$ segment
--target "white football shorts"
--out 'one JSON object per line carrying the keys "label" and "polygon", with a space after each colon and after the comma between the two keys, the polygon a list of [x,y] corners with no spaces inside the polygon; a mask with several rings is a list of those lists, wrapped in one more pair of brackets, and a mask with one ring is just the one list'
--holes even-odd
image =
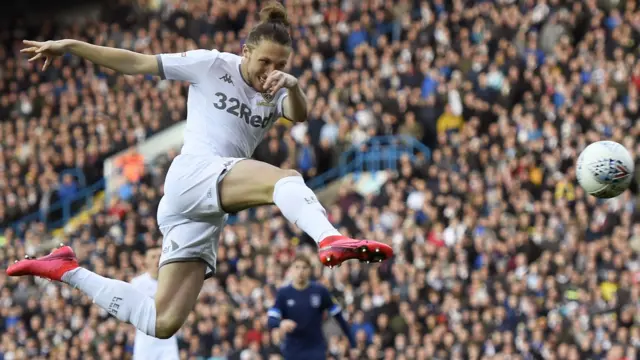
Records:
{"label": "white football shorts", "polygon": [[159,263],[160,267],[169,263],[201,259],[207,263],[206,279],[214,275],[215,269],[218,245],[221,232],[228,216],[221,208],[218,189],[219,183],[234,165],[244,159],[239,158],[216,157],[184,154],[180,154],[173,161],[166,176],[164,187],[164,195],[159,204],[157,216],[158,225],[163,237],[162,252]]}

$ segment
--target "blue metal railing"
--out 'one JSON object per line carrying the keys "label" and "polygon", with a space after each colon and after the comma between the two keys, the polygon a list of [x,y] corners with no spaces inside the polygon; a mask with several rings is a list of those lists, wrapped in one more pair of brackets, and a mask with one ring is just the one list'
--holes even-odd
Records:
{"label": "blue metal railing", "polygon": [[[105,189],[105,179],[103,178],[95,183],[87,187],[85,177],[81,170],[77,169],[70,169],[61,172],[60,176],[61,180],[64,174],[71,174],[77,178],[80,189],[76,194],[52,204],[45,210],[41,209],[14,222],[9,227],[21,235],[29,223],[36,222],[43,222],[48,229],[55,229],[63,226],[75,215],[74,206],[80,209],[86,206],[92,206],[95,194]],[[57,215],[55,220],[49,219],[52,214]]]}
{"label": "blue metal railing", "polygon": [[[308,186],[315,190],[319,189],[336,180],[352,173],[356,179],[363,173],[368,172],[374,173],[383,170],[397,170],[398,161],[404,156],[408,156],[411,161],[416,161],[418,154],[422,154],[426,160],[430,160],[431,152],[429,148],[411,136],[383,136],[372,138],[362,144],[352,147],[340,156],[337,166],[307,182]],[[10,225],[20,235],[29,223],[36,221],[43,222],[49,230],[63,227],[76,214],[75,207],[79,210],[85,206],[92,206],[95,194],[105,189],[106,182],[104,178],[87,187],[84,175],[80,169],[70,169],[63,171],[60,175],[60,180],[66,174],[71,174],[76,177],[81,188],[75,195],[51,205],[45,212],[41,210],[26,216]],[[49,216],[58,213],[58,219],[50,220]],[[235,221],[234,217],[230,217],[230,222]],[[84,206],[74,206],[74,204],[81,204]]]}
{"label": "blue metal railing", "polygon": [[364,172],[375,172],[383,170],[387,170],[396,171],[399,160],[404,156],[408,156],[411,161],[415,161],[418,154],[422,154],[426,161],[430,159],[431,153],[430,149],[425,145],[412,137],[399,135],[400,136],[382,136],[372,138],[362,144],[358,145],[352,147],[341,155],[337,165],[328,171],[308,181],[306,185],[315,190],[324,187],[329,183],[352,173],[356,179]]}

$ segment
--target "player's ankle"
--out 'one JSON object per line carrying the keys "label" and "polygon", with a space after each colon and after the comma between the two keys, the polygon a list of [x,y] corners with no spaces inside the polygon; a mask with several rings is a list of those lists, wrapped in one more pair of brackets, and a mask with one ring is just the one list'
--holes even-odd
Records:
{"label": "player's ankle", "polygon": [[318,243],[318,245],[322,245],[322,243],[325,243],[330,242],[336,239],[336,238],[340,238],[345,237],[337,230],[330,230],[323,232],[316,240]]}
{"label": "player's ankle", "polygon": [[318,244],[322,244],[325,241],[330,241],[336,238],[337,237],[343,237],[343,235],[338,231],[334,229],[333,230],[329,230],[322,233],[320,237],[318,239]]}
{"label": "player's ankle", "polygon": [[73,283],[73,279],[74,275],[78,273],[82,268],[78,266],[78,267],[73,268],[69,269],[63,273],[60,277],[60,281],[70,285],[75,286]]}

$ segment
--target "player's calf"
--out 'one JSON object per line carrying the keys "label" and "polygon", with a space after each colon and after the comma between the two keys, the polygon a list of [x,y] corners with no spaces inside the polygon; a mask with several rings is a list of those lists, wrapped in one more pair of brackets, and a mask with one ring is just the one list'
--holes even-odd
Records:
{"label": "player's calf", "polygon": [[129,322],[148,335],[155,336],[155,324],[156,312],[154,300],[138,291],[130,284],[121,281],[105,278],[88,270],[78,266],[75,254],[69,246],[61,246],[50,254],[39,258],[29,258],[15,263],[7,269],[7,275],[12,276],[37,276],[51,280],[64,282],[78,289],[90,297],[99,306],[118,319]]}
{"label": "player's calf", "polygon": [[179,330],[194,307],[203,284],[207,265],[202,261],[186,261],[184,262],[175,262],[164,265],[160,268],[158,279],[158,289],[155,296],[155,301],[157,312],[155,331],[158,338],[170,338]]}
{"label": "player's calf", "polygon": [[235,164],[221,182],[219,190],[222,208],[228,211],[234,212],[261,205],[276,204],[285,218],[297,226],[315,240],[320,249],[322,263],[330,267],[339,265],[344,261],[351,259],[357,259],[364,262],[378,262],[390,258],[393,254],[393,250],[388,245],[368,240],[354,240],[341,235],[328,219],[325,210],[312,190],[305,183],[301,175],[294,170],[284,170],[265,163],[253,160],[244,160]]}
{"label": "player's calf", "polygon": [[194,306],[203,283],[206,263],[202,262],[184,262],[167,264],[160,269],[158,288],[155,299],[144,294],[128,283],[103,277],[79,266],[73,250],[69,247],[64,246],[55,250],[49,255],[39,258],[27,258],[12,265],[7,270],[8,276],[37,276],[51,280],[64,282],[78,289],[88,296],[99,306],[118,319],[130,323],[145,334],[164,339],[168,338],[177,332]]}
{"label": "player's calf", "polygon": [[184,322],[184,319],[180,319],[173,317],[164,315],[156,318],[155,337],[161,339],[168,339],[172,337],[180,329]]}
{"label": "player's calf", "polygon": [[222,208],[226,211],[235,212],[257,206],[275,204],[289,221],[295,224],[318,242],[326,236],[340,234],[326,218],[326,212],[311,189],[307,187],[302,177],[297,171],[281,169],[266,163],[253,160],[243,160],[234,165],[220,183],[220,196]]}

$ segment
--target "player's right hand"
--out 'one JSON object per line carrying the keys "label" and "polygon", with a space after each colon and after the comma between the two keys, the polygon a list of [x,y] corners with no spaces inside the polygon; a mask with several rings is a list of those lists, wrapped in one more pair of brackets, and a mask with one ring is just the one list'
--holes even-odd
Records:
{"label": "player's right hand", "polygon": [[279,328],[283,330],[285,333],[289,333],[293,331],[297,326],[297,325],[293,320],[287,319],[285,319],[281,321]]}
{"label": "player's right hand", "polygon": [[63,55],[65,53],[68,42],[64,40],[40,42],[28,40],[23,40],[23,42],[27,47],[19,52],[28,54],[31,58],[27,61],[31,62],[45,57],[45,62],[42,69],[43,71],[47,69],[55,57]]}

